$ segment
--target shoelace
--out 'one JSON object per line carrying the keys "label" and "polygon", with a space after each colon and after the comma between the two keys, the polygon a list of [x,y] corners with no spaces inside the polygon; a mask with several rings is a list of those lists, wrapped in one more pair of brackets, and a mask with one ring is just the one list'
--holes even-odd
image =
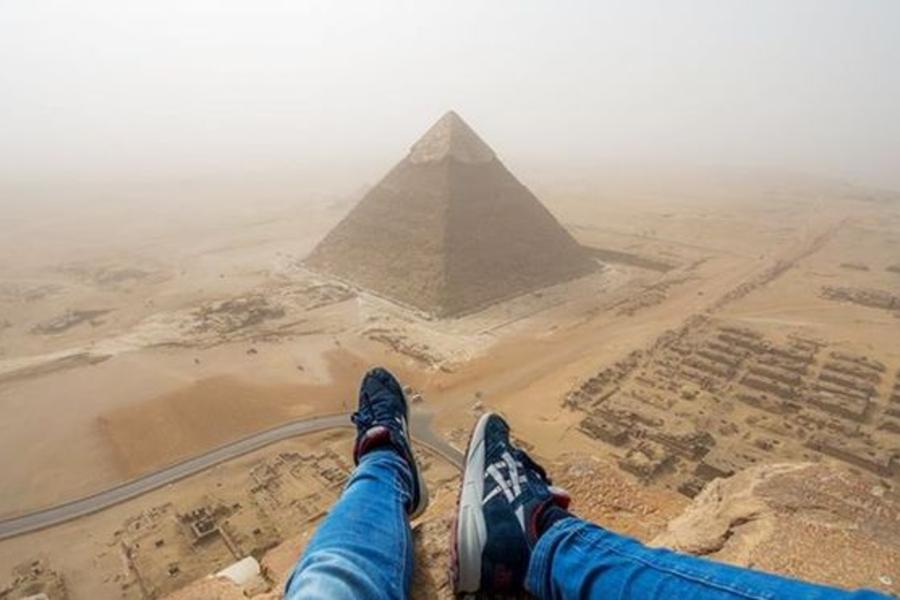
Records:
{"label": "shoelace", "polygon": [[544,483],[549,486],[553,484],[546,472],[545,469],[535,462],[525,450],[514,446],[513,456],[521,461],[527,470],[531,471],[537,474]]}
{"label": "shoelace", "polygon": [[382,424],[391,427],[396,427],[393,417],[393,411],[388,400],[377,400],[370,397],[367,393],[363,393],[363,398],[360,403],[359,408],[351,417],[352,422],[362,429],[367,429],[377,424]]}

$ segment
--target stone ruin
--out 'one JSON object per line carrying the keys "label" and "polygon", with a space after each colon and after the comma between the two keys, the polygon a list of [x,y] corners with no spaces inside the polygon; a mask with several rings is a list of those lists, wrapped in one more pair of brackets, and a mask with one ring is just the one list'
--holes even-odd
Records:
{"label": "stone ruin", "polygon": [[836,349],[827,342],[791,335],[777,341],[755,330],[728,322],[704,320],[662,335],[652,347],[632,354],[577,384],[563,399],[564,407],[585,413],[578,427],[583,434],[607,447],[608,454],[618,458],[617,466],[643,480],[666,484],[689,496],[694,496],[712,479],[728,476],[753,465],[771,461],[774,456],[784,460],[831,458],[884,479],[900,477],[900,372],[888,391],[888,366],[877,358]]}
{"label": "stone ruin", "polygon": [[844,301],[872,308],[876,308],[893,311],[900,315],[900,297],[888,291],[875,289],[844,287],[828,286],[824,286],[821,291],[821,296],[826,299],[837,301]]}

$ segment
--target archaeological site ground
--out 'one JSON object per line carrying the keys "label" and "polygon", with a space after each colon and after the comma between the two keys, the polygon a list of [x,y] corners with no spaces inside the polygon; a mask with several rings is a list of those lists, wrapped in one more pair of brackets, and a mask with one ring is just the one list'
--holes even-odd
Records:
{"label": "archaeological site ground", "polygon": [[[900,194],[837,181],[773,171],[601,167],[552,179],[503,165],[499,156],[459,115],[450,111],[404,154],[400,147],[387,174],[356,196],[335,198],[290,185],[206,190],[200,199],[190,186],[129,193],[63,204],[23,203],[5,216],[12,225],[0,245],[0,600],[46,594],[48,598],[275,598],[311,532],[333,504],[352,467],[350,422],[358,380],[370,365],[386,365],[407,384],[434,504],[414,525],[419,567],[413,587],[415,598],[448,598],[448,535],[467,435],[478,416],[490,408],[507,416],[520,443],[542,460],[574,497],[573,512],[647,541],[714,558],[836,585],[900,593]],[[213,575],[250,556],[261,571],[241,586]],[[102,495],[124,484],[136,486],[133,495]],[[76,515],[66,503],[87,497]],[[40,511],[63,505],[56,517]]]}

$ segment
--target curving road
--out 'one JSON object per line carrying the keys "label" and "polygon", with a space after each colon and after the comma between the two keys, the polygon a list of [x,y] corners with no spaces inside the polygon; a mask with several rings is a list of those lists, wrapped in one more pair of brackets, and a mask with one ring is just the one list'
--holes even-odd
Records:
{"label": "curving road", "polygon": [[[249,436],[211,450],[202,454],[91,495],[11,518],[0,520],[0,540],[45,528],[97,512],[245,454],[293,437],[325,430],[352,426],[348,413],[308,418],[290,422]],[[429,428],[429,415],[413,414],[411,418],[411,429],[416,441],[426,446],[461,469],[463,454]]]}

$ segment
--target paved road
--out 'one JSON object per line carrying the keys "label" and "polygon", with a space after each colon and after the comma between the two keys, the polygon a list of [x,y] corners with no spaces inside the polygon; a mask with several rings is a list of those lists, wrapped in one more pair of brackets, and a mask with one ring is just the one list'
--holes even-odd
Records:
{"label": "paved road", "polygon": [[[347,414],[307,418],[290,422],[219,447],[200,455],[88,496],[15,517],[0,520],[0,540],[52,526],[105,509],[209,468],[213,466],[286,439],[323,430],[350,427],[351,423]],[[460,468],[463,461],[462,453],[430,430],[428,416],[414,414],[411,419],[411,428],[414,436],[418,442],[427,446]]]}

